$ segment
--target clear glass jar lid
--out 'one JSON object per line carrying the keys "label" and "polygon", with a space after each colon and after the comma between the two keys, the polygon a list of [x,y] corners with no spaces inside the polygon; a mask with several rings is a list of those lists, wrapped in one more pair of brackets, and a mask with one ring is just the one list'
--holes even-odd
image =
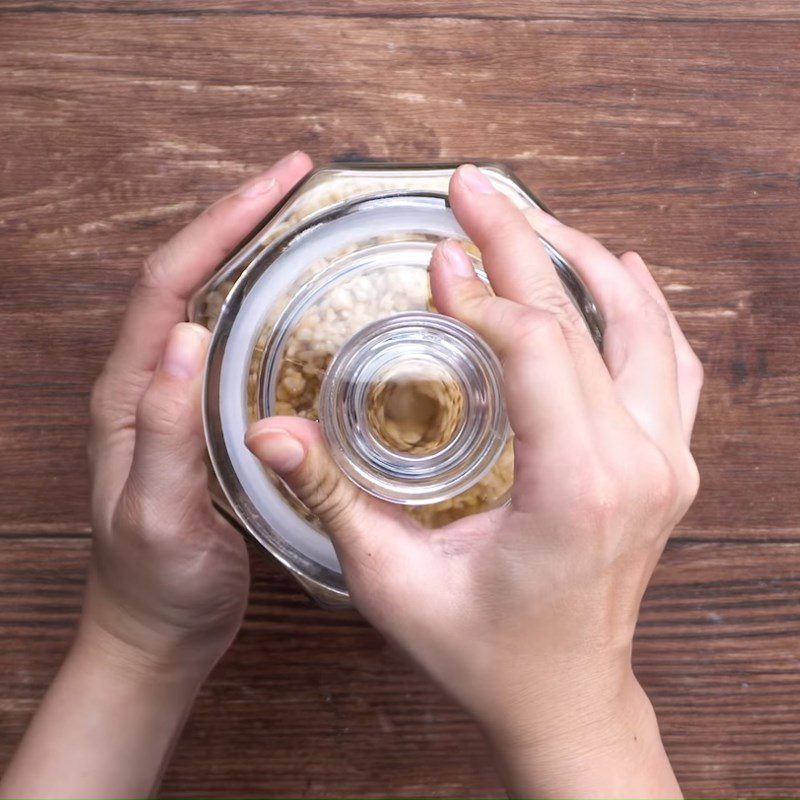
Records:
{"label": "clear glass jar lid", "polygon": [[327,441],[338,466],[357,484],[378,498],[405,505],[427,505],[446,501],[468,490],[489,472],[501,455],[510,434],[502,397],[502,370],[494,353],[471,329],[450,318],[430,311],[397,313],[364,327],[344,344],[324,376],[320,396],[320,416]]}

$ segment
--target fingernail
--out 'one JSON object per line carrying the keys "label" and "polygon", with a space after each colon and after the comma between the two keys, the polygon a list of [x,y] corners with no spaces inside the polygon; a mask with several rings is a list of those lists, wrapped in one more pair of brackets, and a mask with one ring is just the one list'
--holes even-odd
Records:
{"label": "fingernail", "polygon": [[301,150],[298,149],[284,156],[277,161],[270,170],[275,170],[284,166],[291,162],[301,154]]}
{"label": "fingernail", "polygon": [[191,379],[197,376],[203,368],[205,352],[203,335],[194,324],[182,323],[174,329],[169,338],[162,359],[161,368],[163,372],[172,377],[184,380]]}
{"label": "fingernail", "polygon": [[469,190],[482,194],[493,194],[494,188],[490,180],[475,166],[471,164],[463,165],[459,168],[459,174],[461,179]]}
{"label": "fingernail", "polygon": [[274,190],[277,184],[276,179],[270,176],[288,165],[298,157],[302,152],[301,150],[295,150],[280,159],[268,169],[265,173],[246,184],[239,192],[239,196],[245,199],[250,199],[267,193]]}
{"label": "fingernail", "polygon": [[245,442],[247,446],[255,455],[278,473],[288,473],[298,468],[305,458],[306,452],[301,442],[284,429],[278,428],[271,428],[259,432],[252,436],[246,437]]}
{"label": "fingernail", "polygon": [[461,246],[453,240],[447,239],[441,245],[441,252],[446,262],[450,272],[454,275],[461,278],[471,278],[475,276],[474,268],[468,256]]}
{"label": "fingernail", "polygon": [[250,199],[267,194],[275,189],[277,182],[275,178],[268,177],[264,177],[258,179],[246,186],[239,192],[239,196],[244,199]]}

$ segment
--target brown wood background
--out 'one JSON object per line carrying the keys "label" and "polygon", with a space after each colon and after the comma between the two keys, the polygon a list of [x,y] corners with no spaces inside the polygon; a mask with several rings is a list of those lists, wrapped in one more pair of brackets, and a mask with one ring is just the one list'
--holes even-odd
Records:
{"label": "brown wood background", "polygon": [[[800,793],[800,369],[800,4],[795,0],[403,0],[208,1],[196,0],[45,2],[0,2],[0,764],[8,758],[71,637],[89,545],[85,443],[88,389],[110,346],[133,277],[144,255],[212,200],[284,152],[301,146],[317,158],[454,159],[477,156],[509,162],[562,216],[617,249],[638,248],[650,262],[708,371],[695,448],[704,483],[697,503],[670,543],[644,604],[635,653],[640,677],[655,702],[670,755],[688,795],[783,797]],[[272,563],[255,554],[252,604],[241,636],[203,691],[163,785],[169,795],[493,795],[501,790],[473,725],[351,616],[315,610]]]}

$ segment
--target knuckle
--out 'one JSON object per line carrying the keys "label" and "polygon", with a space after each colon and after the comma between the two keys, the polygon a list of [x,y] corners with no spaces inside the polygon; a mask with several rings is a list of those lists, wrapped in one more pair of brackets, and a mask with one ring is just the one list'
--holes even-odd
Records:
{"label": "knuckle", "polygon": [[651,478],[648,487],[648,496],[651,506],[662,512],[668,512],[676,508],[680,495],[679,481],[675,470],[668,465],[655,473],[655,477]]}
{"label": "knuckle", "polygon": [[697,389],[701,388],[704,382],[704,368],[702,363],[694,351],[690,350],[680,357],[678,367],[680,373],[689,384]]}
{"label": "knuckle", "polygon": [[562,317],[571,323],[577,318],[578,311],[572,303],[557,277],[542,275],[531,281],[529,290],[537,305],[554,314]]}
{"label": "knuckle", "polygon": [[343,483],[344,478],[332,470],[316,470],[307,477],[299,482],[295,487],[295,491],[312,512],[316,514],[332,527],[337,527],[348,518],[350,510],[349,495]]}
{"label": "knuckle", "polygon": [[618,477],[614,469],[604,464],[597,458],[590,457],[572,471],[571,482],[575,510],[583,517],[589,519],[603,527],[603,523],[610,521],[618,515],[624,503],[623,490],[623,483]]}
{"label": "knuckle", "polygon": [[112,528],[116,534],[144,549],[155,548],[162,549],[170,544],[178,547],[184,545],[187,535],[212,526],[203,513],[204,505],[189,501],[188,496],[175,497],[175,502],[166,507],[162,502],[155,500],[148,490],[146,483],[138,479],[134,471],[120,496],[112,518]]}
{"label": "knuckle", "polygon": [[158,290],[163,284],[166,270],[164,248],[161,247],[146,257],[142,263],[139,275],[137,287],[147,290]]}
{"label": "knuckle", "polygon": [[491,303],[493,299],[486,291],[485,287],[477,281],[468,280],[459,282],[453,288],[456,300],[460,311],[472,320],[479,321],[485,317],[485,313],[487,309],[487,303]]}
{"label": "knuckle", "polygon": [[560,323],[556,315],[546,310],[530,308],[523,308],[518,313],[510,328],[512,340],[525,349],[534,346],[541,346],[543,342],[552,342],[563,337],[563,331]]}
{"label": "knuckle", "polygon": [[553,306],[557,319],[560,321],[563,332],[568,341],[591,340],[590,332],[586,322],[577,308],[571,300],[561,291],[560,297],[556,301],[557,305]]}
{"label": "knuckle", "polygon": [[117,429],[131,427],[135,424],[135,398],[140,397],[149,379],[147,374],[132,369],[124,371],[106,366],[92,386],[89,401],[90,420],[92,428],[105,433]]}
{"label": "knuckle", "polygon": [[186,399],[178,394],[167,392],[156,386],[151,386],[144,394],[138,406],[136,414],[136,425],[137,429],[159,434],[168,434],[181,427],[181,423],[186,419],[187,409]]}
{"label": "knuckle", "polygon": [[578,310],[570,299],[557,276],[541,275],[531,280],[528,289],[535,305],[551,313],[559,320],[569,326],[575,326],[580,319]]}
{"label": "knuckle", "polygon": [[681,471],[681,477],[680,502],[681,510],[685,511],[691,506],[698,494],[700,487],[700,474],[696,463],[690,452],[687,451]]}
{"label": "knuckle", "polygon": [[648,294],[642,303],[642,315],[645,321],[658,331],[661,336],[672,342],[672,333],[668,313],[655,299]]}
{"label": "knuckle", "polygon": [[90,392],[89,403],[90,420],[92,427],[104,432],[113,428],[126,427],[133,424],[133,405],[128,399],[141,393],[143,378],[135,372],[121,373],[116,370],[109,370],[107,366],[96,379]]}
{"label": "knuckle", "polygon": [[679,476],[671,463],[661,451],[653,447],[648,447],[647,452],[640,457],[637,463],[637,471],[640,476],[640,485],[639,490],[647,508],[654,512],[661,513],[669,513],[677,506],[680,494],[680,487]]}

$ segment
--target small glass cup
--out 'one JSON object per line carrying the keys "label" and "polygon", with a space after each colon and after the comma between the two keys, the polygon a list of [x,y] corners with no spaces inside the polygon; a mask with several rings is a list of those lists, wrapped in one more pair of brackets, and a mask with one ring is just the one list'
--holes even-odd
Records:
{"label": "small glass cup", "polygon": [[[457,165],[345,165],[320,168],[305,179],[274,214],[270,215],[192,300],[188,316],[213,331],[204,387],[204,422],[211,468],[210,485],[215,504],[240,528],[273,555],[317,602],[328,607],[350,604],[339,563],[323,526],[276,475],[262,465],[243,444],[246,427],[263,416],[291,414],[320,421],[332,455],[343,472],[364,490],[401,506],[421,524],[432,527],[506,503],[513,480],[513,443],[503,405],[500,367],[493,352],[471,329],[437,312],[430,296],[427,269],[434,246],[444,238],[455,238],[465,247],[480,277],[488,283],[478,252],[455,220],[447,200],[447,185]],[[581,314],[599,348],[602,344],[602,324],[593,300],[565,259],[542,239],[567,293]],[[495,186],[522,209],[542,204],[500,164],[478,164]]]}

